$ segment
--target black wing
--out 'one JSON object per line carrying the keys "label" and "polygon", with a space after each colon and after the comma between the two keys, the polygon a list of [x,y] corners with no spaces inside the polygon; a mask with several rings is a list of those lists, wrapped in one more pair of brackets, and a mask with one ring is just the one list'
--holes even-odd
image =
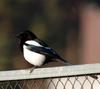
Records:
{"label": "black wing", "polygon": [[25,43],[26,47],[27,45],[27,50],[28,48],[31,52],[32,51],[45,55],[50,56],[56,58],[58,57],[57,53],[52,49],[48,47],[38,46],[33,45]]}
{"label": "black wing", "polygon": [[[51,57],[51,58],[60,59],[60,61],[62,61],[64,63],[70,64],[68,62],[60,57],[57,53],[57,52],[53,50],[52,48],[49,47],[43,47],[43,46],[40,47],[40,46],[34,46],[34,45],[27,44],[25,43],[26,46],[27,46],[27,49],[29,49],[29,50]],[[59,60],[58,61],[59,61]]]}

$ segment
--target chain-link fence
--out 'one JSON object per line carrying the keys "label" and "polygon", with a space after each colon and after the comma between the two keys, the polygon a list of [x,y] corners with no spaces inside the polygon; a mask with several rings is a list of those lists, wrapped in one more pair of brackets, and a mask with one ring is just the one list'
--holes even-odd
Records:
{"label": "chain-link fence", "polygon": [[[35,69],[31,75],[29,72],[29,70],[22,70],[6,71],[0,72],[0,89],[100,89],[100,79],[99,75],[100,71],[99,68],[100,70],[100,64],[93,64],[89,65],[84,65],[74,66],[62,67],[46,68]],[[95,75],[99,78],[97,79],[95,79],[90,76],[91,74],[94,75]]]}

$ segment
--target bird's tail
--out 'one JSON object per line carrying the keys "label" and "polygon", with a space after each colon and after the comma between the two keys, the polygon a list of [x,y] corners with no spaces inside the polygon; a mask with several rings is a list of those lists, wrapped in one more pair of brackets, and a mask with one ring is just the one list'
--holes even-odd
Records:
{"label": "bird's tail", "polygon": [[58,58],[61,60],[57,60],[60,62],[68,66],[69,65],[73,65],[71,63],[64,59],[60,57]]}

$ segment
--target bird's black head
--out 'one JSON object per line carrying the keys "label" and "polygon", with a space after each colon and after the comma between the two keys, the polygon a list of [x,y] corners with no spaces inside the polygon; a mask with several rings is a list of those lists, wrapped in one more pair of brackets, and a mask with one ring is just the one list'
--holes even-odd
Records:
{"label": "bird's black head", "polygon": [[16,37],[20,39],[21,40],[27,41],[28,40],[35,40],[37,38],[36,35],[31,32],[32,31],[27,30],[27,31],[22,32],[16,35]]}

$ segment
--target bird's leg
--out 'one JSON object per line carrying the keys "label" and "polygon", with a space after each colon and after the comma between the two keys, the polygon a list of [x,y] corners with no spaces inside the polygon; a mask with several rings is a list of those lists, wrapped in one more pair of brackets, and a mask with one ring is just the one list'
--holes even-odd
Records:
{"label": "bird's leg", "polygon": [[30,68],[30,75],[36,67],[35,65],[34,67]]}

